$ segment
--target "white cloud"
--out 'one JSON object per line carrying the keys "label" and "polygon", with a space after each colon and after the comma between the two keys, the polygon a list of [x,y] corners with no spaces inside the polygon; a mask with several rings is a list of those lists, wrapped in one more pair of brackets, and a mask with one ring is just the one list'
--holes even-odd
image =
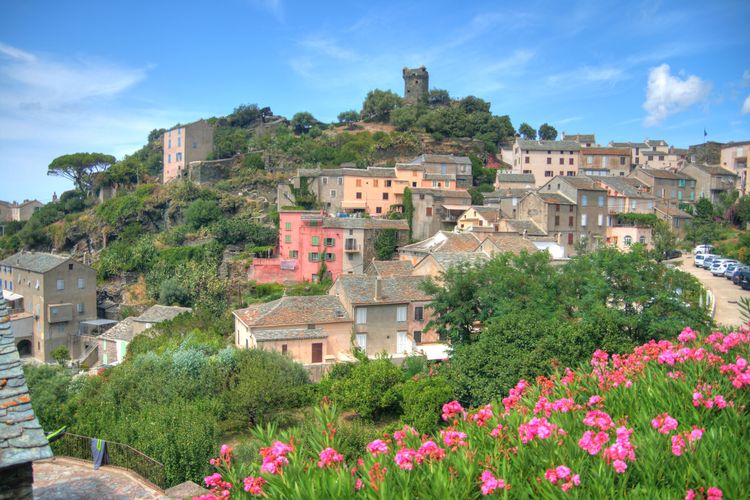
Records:
{"label": "white cloud", "polygon": [[750,112],[750,95],[748,95],[748,96],[744,101],[741,112],[743,113],[741,114],[749,114]]}
{"label": "white cloud", "polygon": [[663,64],[650,70],[647,86],[646,97],[643,107],[648,113],[644,123],[646,127],[659,124],[668,116],[685,110],[693,105],[706,99],[711,89],[711,84],[694,75],[682,79],[670,73],[670,65]]}
{"label": "white cloud", "polygon": [[30,62],[36,59],[33,55],[29,53],[12,46],[0,42],[0,53],[12,59]]}
{"label": "white cloud", "polygon": [[349,61],[357,59],[357,54],[352,51],[341,46],[333,39],[326,37],[309,37],[301,42],[302,46],[320,55],[343,61]]}
{"label": "white cloud", "polygon": [[585,66],[569,71],[562,72],[547,76],[546,81],[548,85],[560,88],[572,88],[595,84],[613,84],[627,77],[622,67],[604,66]]}
{"label": "white cloud", "polygon": [[279,21],[283,21],[284,17],[284,10],[282,0],[249,0],[249,3],[253,6],[259,9],[267,11],[269,13]]}

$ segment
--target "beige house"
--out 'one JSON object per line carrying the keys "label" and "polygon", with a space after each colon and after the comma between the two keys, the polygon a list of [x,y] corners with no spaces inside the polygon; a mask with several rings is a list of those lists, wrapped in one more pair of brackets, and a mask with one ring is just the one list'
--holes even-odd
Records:
{"label": "beige house", "polygon": [[496,231],[496,226],[502,218],[501,208],[493,206],[472,206],[465,211],[458,219],[457,224],[457,230],[461,232],[470,231],[473,227],[486,228],[490,228]]}
{"label": "beige house", "polygon": [[670,169],[674,170],[682,167],[687,158],[688,151],[684,149],[680,149],[669,146],[664,140],[652,139],[646,139],[643,143],[623,142],[610,142],[608,146],[618,148],[629,148],[631,151],[632,165],[658,169]]}
{"label": "beige house", "polygon": [[680,171],[696,180],[696,185],[695,189],[698,199],[706,198],[713,203],[717,202],[720,195],[737,189],[738,175],[733,171],[718,165],[701,165],[689,163]]}
{"label": "beige house", "polygon": [[737,188],[742,194],[746,194],[747,184],[747,176],[748,154],[750,147],[750,141],[741,141],[739,142],[730,142],[721,146],[720,161],[720,166],[732,171],[737,175]]}
{"label": "beige house", "polygon": [[396,163],[396,169],[417,166],[425,173],[425,180],[428,175],[450,176],[450,179],[454,179],[456,188],[466,189],[471,188],[473,179],[471,162],[469,158],[462,156],[431,154],[422,154],[410,162]]}
{"label": "beige house", "polygon": [[580,171],[582,175],[595,176],[625,176],[630,173],[632,160],[631,155],[631,150],[627,148],[599,147],[581,147],[581,160]]}
{"label": "beige house", "polygon": [[527,194],[537,188],[524,188],[516,189],[506,188],[498,189],[490,193],[483,193],[484,202],[484,206],[489,207],[499,207],[503,217],[508,217],[514,219],[518,217],[518,205],[520,200]]}
{"label": "beige house", "polygon": [[318,365],[341,361],[352,361],[351,351],[352,320],[341,300],[332,294],[322,296],[286,296],[271,302],[251,305],[247,308],[234,311],[235,325],[235,345],[239,348],[265,349],[280,352],[305,365]]}
{"label": "beige house", "polygon": [[5,221],[26,221],[30,219],[33,214],[43,206],[43,204],[37,200],[25,200],[21,203],[13,202],[11,203],[0,200],[0,222]]}
{"label": "beige house", "polygon": [[533,174],[526,174],[512,173],[501,171],[497,172],[494,186],[497,191],[509,189],[514,190],[521,189],[525,190],[534,189],[536,186],[535,179]]}
{"label": "beige house", "polygon": [[680,238],[684,237],[687,228],[692,220],[692,216],[689,214],[673,205],[666,203],[661,203],[657,202],[655,213],[657,217],[668,222],[671,228]]}
{"label": "beige house", "polygon": [[612,245],[623,251],[628,251],[633,243],[640,243],[648,246],[652,245],[652,230],[649,225],[631,222],[618,217],[622,214],[633,213],[654,214],[655,201],[649,187],[634,177],[622,177],[608,176],[594,178],[597,184],[607,190],[608,204],[607,234],[606,238],[607,244]]}
{"label": "beige house", "polygon": [[24,338],[18,342],[19,352],[29,354],[43,362],[52,362],[51,351],[60,346],[66,346],[74,359],[81,355],[84,348],[80,338],[81,322],[95,319],[97,314],[96,303],[96,271],[89,266],[80,263],[67,256],[32,252],[21,252],[0,261],[0,279],[4,296],[12,302],[11,313],[23,316],[23,321],[28,322],[33,317],[31,338]]}
{"label": "beige house", "polygon": [[696,180],[685,173],[651,168],[638,167],[629,175],[649,187],[651,193],[656,199],[666,203],[670,202],[674,204],[682,202],[687,203],[694,203],[696,199]]}
{"label": "beige house", "polygon": [[176,178],[186,175],[187,167],[190,162],[206,160],[213,151],[213,144],[214,126],[205,120],[202,119],[192,123],[175,127],[165,132],[163,136],[163,183],[167,183]]}
{"label": "beige house", "polygon": [[471,195],[465,190],[444,190],[428,188],[412,188],[412,203],[414,208],[412,218],[412,238],[418,240],[426,238],[440,231],[451,231],[456,225],[458,218],[471,204]]}
{"label": "beige house", "polygon": [[537,188],[556,176],[577,176],[579,171],[580,153],[580,143],[572,141],[524,140],[517,137],[513,149],[513,173],[533,174]]}

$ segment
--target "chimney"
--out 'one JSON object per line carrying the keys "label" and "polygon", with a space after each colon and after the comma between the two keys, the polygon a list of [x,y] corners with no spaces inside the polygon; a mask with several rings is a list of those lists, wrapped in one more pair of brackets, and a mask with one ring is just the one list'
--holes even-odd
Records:
{"label": "chimney", "polygon": [[377,302],[377,300],[381,300],[383,297],[383,288],[382,277],[378,276],[375,281],[375,296],[374,298]]}

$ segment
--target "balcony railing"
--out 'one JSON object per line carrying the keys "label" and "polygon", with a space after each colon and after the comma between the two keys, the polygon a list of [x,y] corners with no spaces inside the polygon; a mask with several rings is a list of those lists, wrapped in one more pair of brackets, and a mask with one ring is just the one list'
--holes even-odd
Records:
{"label": "balcony railing", "polygon": [[345,252],[359,252],[361,249],[361,245],[358,244],[356,240],[348,239],[345,242],[344,248]]}
{"label": "balcony railing", "polygon": [[[125,468],[134,472],[159,488],[163,490],[169,487],[166,478],[165,467],[162,463],[127,445],[107,440],[107,448],[109,459],[109,465]],[[68,433],[50,445],[55,456],[64,456],[91,461],[93,459],[91,449],[91,437]]]}

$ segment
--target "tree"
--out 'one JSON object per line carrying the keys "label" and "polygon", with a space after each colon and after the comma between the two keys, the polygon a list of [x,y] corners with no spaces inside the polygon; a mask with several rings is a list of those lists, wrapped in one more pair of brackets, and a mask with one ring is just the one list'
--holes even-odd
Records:
{"label": "tree", "polygon": [[350,110],[339,113],[338,118],[339,123],[345,124],[348,128],[352,128],[355,122],[359,121],[359,113],[354,110]]}
{"label": "tree", "polygon": [[520,125],[518,130],[522,137],[527,140],[535,140],[537,136],[536,130],[529,125],[529,124],[525,122]]}
{"label": "tree", "polygon": [[360,116],[366,121],[371,122],[379,122],[388,123],[391,111],[401,106],[403,101],[401,97],[391,91],[385,91],[376,89],[369,92],[365,98]]}
{"label": "tree", "polygon": [[[248,105],[241,105],[234,109],[233,113],[226,117],[226,121],[230,127],[247,127],[256,123],[262,116],[261,111],[257,104],[252,104]],[[270,110],[270,108],[263,108]]]}
{"label": "tree", "polygon": [[427,97],[427,101],[428,105],[433,106],[441,106],[451,104],[450,96],[447,90],[439,89],[431,89]]}
{"label": "tree", "polygon": [[70,352],[66,345],[61,345],[51,351],[51,357],[61,365],[64,365],[65,361],[70,360]]}
{"label": "tree", "polygon": [[670,227],[668,223],[662,220],[658,220],[652,227],[652,237],[654,248],[655,259],[659,261],[663,260],[666,252],[675,249],[677,244],[677,240],[676,236]]}
{"label": "tree", "polygon": [[192,202],[188,207],[185,213],[185,219],[187,224],[194,229],[198,229],[202,227],[207,226],[217,221],[222,218],[222,212],[215,200],[198,199]]}
{"label": "tree", "polygon": [[459,101],[459,107],[468,114],[477,112],[490,113],[490,103],[480,98],[473,96],[467,96]]}
{"label": "tree", "polygon": [[706,198],[701,198],[695,205],[694,211],[693,215],[698,219],[705,221],[709,221],[713,219],[714,213],[714,208],[712,203]]}
{"label": "tree", "polygon": [[307,112],[297,112],[293,117],[290,123],[295,133],[299,134],[303,134],[307,133],[315,126],[321,124],[311,113]]}
{"label": "tree", "polygon": [[75,188],[84,193],[89,194],[93,185],[94,175],[99,172],[104,171],[116,161],[114,156],[101,153],[75,153],[58,157],[53,160],[48,167],[47,175],[63,177],[73,181]]}
{"label": "tree", "polygon": [[383,229],[378,231],[374,244],[376,256],[377,260],[390,260],[395,252],[398,245],[397,232],[395,229]]}
{"label": "tree", "polygon": [[556,140],[558,134],[556,129],[550,125],[545,123],[540,126],[538,135],[541,140]]}

